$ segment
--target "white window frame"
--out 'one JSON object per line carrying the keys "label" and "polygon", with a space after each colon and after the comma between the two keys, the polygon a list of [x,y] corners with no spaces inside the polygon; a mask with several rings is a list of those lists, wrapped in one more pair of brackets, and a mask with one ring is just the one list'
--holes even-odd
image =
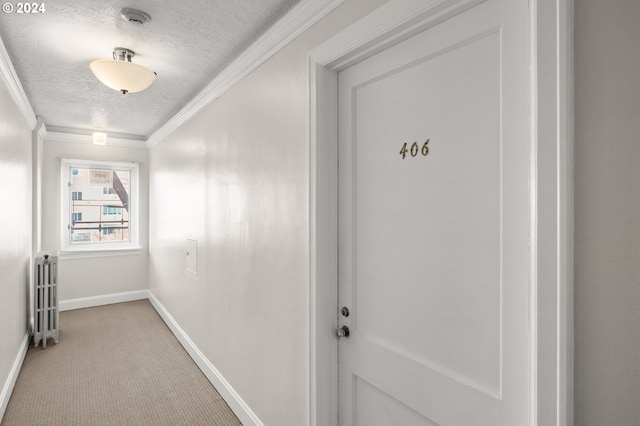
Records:
{"label": "white window frame", "polygon": [[[62,159],[60,173],[60,253],[65,254],[110,251],[137,250],[141,249],[139,239],[140,222],[139,217],[139,164],[132,162],[123,162],[101,161],[70,159]],[[93,168],[107,170],[126,170],[130,171],[129,216],[129,241],[105,241],[80,244],[70,244],[71,210],[70,172],[72,168]]]}

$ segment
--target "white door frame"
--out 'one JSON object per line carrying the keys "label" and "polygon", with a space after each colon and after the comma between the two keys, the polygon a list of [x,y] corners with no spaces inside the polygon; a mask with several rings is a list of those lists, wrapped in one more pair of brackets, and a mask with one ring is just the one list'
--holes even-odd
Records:
{"label": "white door frame", "polygon": [[[573,0],[530,0],[530,62],[531,208],[531,258],[530,360],[531,393],[529,426],[573,426],[573,420],[573,94]],[[337,426],[337,340],[332,336],[337,324],[338,252],[338,219],[337,72],[486,0],[391,0],[384,5],[331,38],[310,53],[310,325],[310,426]]]}

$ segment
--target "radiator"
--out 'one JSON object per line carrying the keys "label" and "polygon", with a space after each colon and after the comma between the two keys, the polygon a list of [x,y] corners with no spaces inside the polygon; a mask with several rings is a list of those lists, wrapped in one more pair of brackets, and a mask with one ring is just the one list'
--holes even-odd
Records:
{"label": "radiator", "polygon": [[59,314],[57,292],[57,257],[45,255],[41,257],[37,257],[35,262],[34,281],[35,286],[34,293],[34,327],[33,334],[34,346],[38,347],[41,341],[43,348],[46,348],[47,341],[50,337],[57,345],[58,341],[58,336]]}

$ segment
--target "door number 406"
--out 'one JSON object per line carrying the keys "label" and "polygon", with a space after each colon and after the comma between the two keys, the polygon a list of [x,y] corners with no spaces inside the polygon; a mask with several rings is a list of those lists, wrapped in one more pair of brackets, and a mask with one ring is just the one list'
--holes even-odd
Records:
{"label": "door number 406", "polygon": [[404,160],[408,153],[412,157],[416,157],[420,152],[423,156],[427,156],[429,152],[429,148],[428,145],[430,140],[428,138],[424,143],[421,148],[419,146],[417,142],[413,142],[410,146],[405,141],[399,153]]}

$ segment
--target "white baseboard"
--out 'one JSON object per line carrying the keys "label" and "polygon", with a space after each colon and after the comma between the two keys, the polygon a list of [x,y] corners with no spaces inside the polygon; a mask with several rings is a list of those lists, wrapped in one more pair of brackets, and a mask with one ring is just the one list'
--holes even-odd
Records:
{"label": "white baseboard", "polygon": [[23,340],[15,360],[13,364],[8,377],[4,385],[0,394],[0,424],[3,418],[12,393],[26,354],[29,345],[30,337],[30,333],[27,331]]}
{"label": "white baseboard", "polygon": [[225,379],[222,375],[205,356],[183,330],[165,308],[151,292],[149,292],[149,299],[156,310],[194,361],[220,394],[244,426],[265,426],[240,396]]}
{"label": "white baseboard", "polygon": [[150,294],[149,290],[138,290],[136,291],[132,291],[96,296],[63,300],[59,300],[59,311],[65,311],[86,308],[105,305],[132,301],[137,300],[148,299],[150,298]]}

